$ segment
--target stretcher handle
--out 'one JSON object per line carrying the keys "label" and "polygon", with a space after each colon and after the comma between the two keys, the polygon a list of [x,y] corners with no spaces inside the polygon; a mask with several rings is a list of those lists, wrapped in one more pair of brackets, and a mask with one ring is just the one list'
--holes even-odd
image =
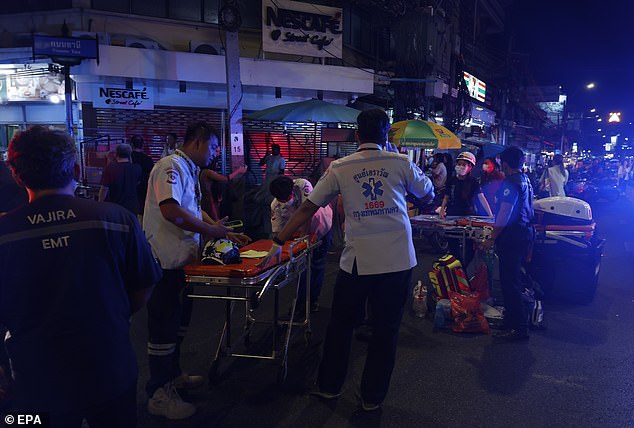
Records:
{"label": "stretcher handle", "polygon": [[262,300],[267,291],[272,287],[275,281],[281,274],[285,273],[286,263],[280,265],[275,268],[270,276],[266,280],[264,285],[260,291],[256,295],[258,302]]}
{"label": "stretcher handle", "polygon": [[294,257],[295,259],[296,254],[294,254],[294,247],[298,244],[304,242],[305,242],[308,249],[309,241],[309,237],[308,235],[304,235],[293,242],[289,247],[289,258],[291,262],[294,262]]}

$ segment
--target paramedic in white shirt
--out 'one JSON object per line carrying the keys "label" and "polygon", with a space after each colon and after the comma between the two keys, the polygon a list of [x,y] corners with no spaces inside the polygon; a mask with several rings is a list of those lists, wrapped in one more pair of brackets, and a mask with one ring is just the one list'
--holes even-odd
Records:
{"label": "paramedic in white shirt", "polygon": [[208,164],[218,153],[218,132],[205,122],[198,122],[188,126],[183,146],[157,162],[150,173],[143,220],[143,228],[154,255],[158,260],[163,271],[163,278],[158,282],[148,303],[148,357],[150,376],[145,389],[149,396],[148,412],[171,419],[181,419],[191,416],[195,411],[194,405],[182,401],[175,388],[192,388],[203,384],[202,376],[190,376],[181,371],[179,363],[180,346],[191,315],[191,299],[184,298],[185,277],[184,266],[197,260],[201,236],[214,237],[225,237],[243,245],[249,238],[213,221],[201,209],[201,194],[199,180],[200,168]]}
{"label": "paramedic in white shirt", "polygon": [[405,197],[408,192],[419,198],[432,199],[434,195],[432,183],[406,156],[386,151],[387,136],[390,126],[388,117],[381,109],[362,111],[358,116],[356,137],[359,144],[357,152],[341,159],[333,161],[312,192],[274,240],[274,246],[261,264],[265,264],[280,254],[280,245],[292,236],[293,232],[308,220],[320,206],[325,206],[334,197],[341,193],[345,214],[346,243],[340,261],[340,268],[335,285],[331,317],[327,332],[318,379],[319,390],[313,393],[325,399],[340,397],[347,371],[353,328],[360,323],[367,298],[372,314],[372,337],[369,344],[360,390],[360,403],[363,410],[370,411],[378,409],[386,396],[394,364],[399,328],[410,285],[412,268],[417,264]]}

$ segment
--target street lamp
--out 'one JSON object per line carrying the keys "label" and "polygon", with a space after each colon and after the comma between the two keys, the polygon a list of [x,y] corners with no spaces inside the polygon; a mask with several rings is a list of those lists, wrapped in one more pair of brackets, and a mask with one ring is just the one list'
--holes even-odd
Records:
{"label": "street lamp", "polygon": [[[568,96],[564,96],[560,98],[564,99],[563,100],[562,124],[560,147],[560,153],[564,154],[564,142],[566,131],[567,124],[568,106]],[[596,85],[594,82],[590,82],[584,85],[584,89],[589,90],[595,89]],[[580,91],[578,90],[573,93],[574,96]],[[596,111],[594,108],[590,111],[592,112]]]}

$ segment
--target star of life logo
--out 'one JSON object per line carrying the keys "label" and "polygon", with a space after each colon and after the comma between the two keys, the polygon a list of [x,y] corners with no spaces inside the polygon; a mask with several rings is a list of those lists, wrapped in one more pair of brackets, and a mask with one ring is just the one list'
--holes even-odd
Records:
{"label": "star of life logo", "polygon": [[383,195],[383,191],[381,188],[383,185],[382,181],[376,180],[373,178],[369,178],[368,181],[363,183],[362,187],[364,190],[363,194],[367,199],[369,196],[372,201],[377,200],[377,197]]}
{"label": "star of life logo", "polygon": [[169,184],[173,185],[177,183],[179,178],[179,173],[176,169],[172,168],[170,168],[165,171],[166,177],[166,182]]}

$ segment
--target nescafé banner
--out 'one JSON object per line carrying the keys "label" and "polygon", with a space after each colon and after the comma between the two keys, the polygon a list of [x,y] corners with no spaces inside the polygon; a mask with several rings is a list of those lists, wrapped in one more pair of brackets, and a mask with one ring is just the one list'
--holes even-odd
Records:
{"label": "nescaf\u00e9 banner", "polygon": [[135,89],[131,89],[114,85],[98,85],[95,89],[93,100],[93,107],[98,108],[126,109],[147,110],[154,110],[154,97],[153,88],[149,86],[145,86]]}
{"label": "nescaf\u00e9 banner", "polygon": [[262,27],[263,51],[317,57],[342,57],[342,9],[288,0],[262,0]]}

